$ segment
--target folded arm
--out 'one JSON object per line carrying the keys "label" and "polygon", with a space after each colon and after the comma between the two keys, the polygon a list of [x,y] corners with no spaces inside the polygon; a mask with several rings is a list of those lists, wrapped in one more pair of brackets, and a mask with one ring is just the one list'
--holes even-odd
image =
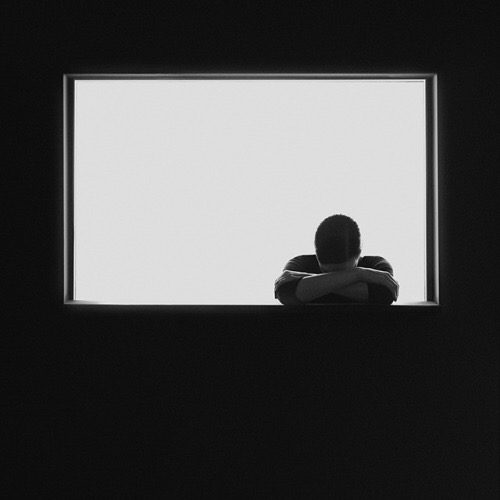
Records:
{"label": "folded arm", "polygon": [[325,295],[334,293],[336,295],[354,302],[367,302],[369,297],[367,284],[360,281],[359,273],[356,269],[345,271],[339,271],[328,273],[321,273],[317,274],[294,271],[285,269],[275,283],[275,295],[284,305],[302,304],[310,302]]}
{"label": "folded arm", "polygon": [[310,302],[327,294],[334,293],[353,300],[357,302],[366,302],[368,299],[368,289],[366,283],[362,282],[360,274],[356,268],[351,270],[339,271],[306,276],[301,279],[297,285],[296,290],[296,295],[297,299],[304,303]]}
{"label": "folded arm", "polygon": [[340,296],[353,302],[364,303],[390,304],[397,299],[399,285],[392,276],[392,270],[386,271],[368,268],[357,267],[352,269],[318,274],[299,272],[285,269],[282,274],[275,282],[275,296],[285,305],[301,304],[308,303],[329,294]]}

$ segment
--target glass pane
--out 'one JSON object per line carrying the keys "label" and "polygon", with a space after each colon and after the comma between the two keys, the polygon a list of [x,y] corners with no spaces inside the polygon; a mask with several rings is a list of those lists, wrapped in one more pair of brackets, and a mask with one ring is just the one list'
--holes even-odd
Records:
{"label": "glass pane", "polygon": [[108,303],[149,304],[279,304],[274,297],[273,283],[287,261],[294,256],[314,252],[314,232],[323,218],[341,212],[357,220],[362,234],[362,255],[381,255],[391,262],[400,285],[399,303],[425,300],[425,173],[426,169],[425,84],[424,80],[227,80],[76,80],[75,89],[74,215],[75,219],[74,265],[75,299]]}

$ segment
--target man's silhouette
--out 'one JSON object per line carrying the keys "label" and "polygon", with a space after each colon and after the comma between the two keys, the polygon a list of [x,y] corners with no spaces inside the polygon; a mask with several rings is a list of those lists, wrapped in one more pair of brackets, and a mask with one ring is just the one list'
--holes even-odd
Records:
{"label": "man's silhouette", "polygon": [[361,256],[360,232],[356,222],[345,215],[337,214],[324,219],[316,230],[315,243],[316,254],[298,256],[288,261],[275,284],[275,296],[283,305],[295,305],[311,303],[357,303],[390,304],[397,299],[399,286],[393,275],[393,269],[387,260],[379,256]]}

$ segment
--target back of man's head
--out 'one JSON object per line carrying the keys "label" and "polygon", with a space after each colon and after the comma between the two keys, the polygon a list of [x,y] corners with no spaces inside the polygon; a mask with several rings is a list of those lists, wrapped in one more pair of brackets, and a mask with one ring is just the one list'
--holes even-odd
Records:
{"label": "back of man's head", "polygon": [[316,230],[315,240],[316,255],[321,264],[335,264],[342,263],[359,256],[361,252],[360,241],[360,233],[359,228],[356,222],[348,216],[340,214],[336,214],[324,219]]}

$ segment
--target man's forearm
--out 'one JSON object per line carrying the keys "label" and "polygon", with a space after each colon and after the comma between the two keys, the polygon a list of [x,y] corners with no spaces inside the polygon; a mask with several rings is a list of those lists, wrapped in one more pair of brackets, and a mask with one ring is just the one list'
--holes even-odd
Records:
{"label": "man's forearm", "polygon": [[351,300],[354,302],[365,303],[369,301],[369,292],[367,283],[362,282],[358,282],[348,286],[335,291],[335,294],[346,298]]}
{"label": "man's forearm", "polygon": [[[361,283],[361,276],[355,268],[351,270],[341,271],[307,276],[301,279],[296,288],[296,295],[297,299],[304,303],[309,302],[330,293],[335,293],[342,294],[342,290],[348,294],[353,294],[357,297],[365,295],[362,287],[355,287],[350,290],[350,286]],[[353,298],[349,295],[343,295],[349,298]]]}

